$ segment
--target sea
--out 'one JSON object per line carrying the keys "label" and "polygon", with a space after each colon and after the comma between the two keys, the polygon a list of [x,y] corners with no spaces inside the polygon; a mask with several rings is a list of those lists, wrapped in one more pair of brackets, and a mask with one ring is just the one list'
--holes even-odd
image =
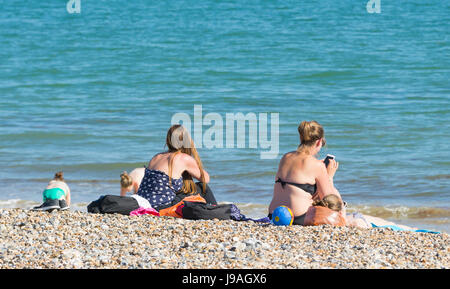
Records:
{"label": "sea", "polygon": [[[122,172],[147,165],[152,156],[167,149],[165,142],[167,130],[179,115],[189,120],[196,139],[204,144],[197,147],[202,161],[211,178],[210,186],[219,203],[235,203],[247,217],[265,217],[271,200],[278,163],[284,153],[295,150],[299,144],[298,126],[302,120],[315,120],[324,126],[327,143],[317,157],[333,154],[340,163],[333,182],[349,206],[348,211],[377,216],[399,224],[450,233],[450,2],[437,0],[379,1],[369,8],[367,0],[341,1],[322,0],[312,1],[275,0],[125,1],[62,0],[36,1],[0,0],[0,208],[30,208],[42,202],[42,191],[55,172],[62,170],[72,192],[72,210],[86,211],[86,206],[101,196],[120,193],[119,177]],[[240,130],[226,125],[229,115],[241,115],[249,119]],[[266,127],[269,146],[261,137]],[[262,154],[270,149],[274,152],[269,159]],[[249,133],[257,126],[257,140]],[[238,144],[238,138],[243,136],[246,142]],[[213,136],[213,145],[206,141]]]}

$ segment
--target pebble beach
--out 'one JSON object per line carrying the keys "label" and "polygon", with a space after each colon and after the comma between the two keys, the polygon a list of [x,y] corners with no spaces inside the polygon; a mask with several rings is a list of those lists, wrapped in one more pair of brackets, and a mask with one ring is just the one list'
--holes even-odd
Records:
{"label": "pebble beach", "polygon": [[94,214],[78,211],[37,212],[21,209],[0,209],[0,269],[37,268],[84,268],[88,269],[101,268],[123,268],[196,269],[200,268],[217,269],[302,269],[335,268],[339,269],[390,268],[445,269],[450,267],[449,256],[449,236],[445,233],[438,234],[407,232],[396,232],[389,229],[364,229],[344,227],[318,226],[313,227],[261,225],[253,222],[246,222],[210,220],[193,221],[168,217],[145,216],[128,216],[116,214]]}

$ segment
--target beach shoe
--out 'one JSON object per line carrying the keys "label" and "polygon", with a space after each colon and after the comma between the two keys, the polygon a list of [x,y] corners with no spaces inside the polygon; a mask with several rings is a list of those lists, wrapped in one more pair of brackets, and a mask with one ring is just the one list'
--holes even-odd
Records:
{"label": "beach shoe", "polygon": [[32,210],[39,211],[45,211],[57,209],[60,209],[59,201],[57,200],[46,200],[44,203],[39,206],[33,208]]}
{"label": "beach shoe", "polygon": [[61,211],[66,210],[70,208],[70,205],[69,207],[64,199],[60,199],[62,200],[59,200],[59,206]]}

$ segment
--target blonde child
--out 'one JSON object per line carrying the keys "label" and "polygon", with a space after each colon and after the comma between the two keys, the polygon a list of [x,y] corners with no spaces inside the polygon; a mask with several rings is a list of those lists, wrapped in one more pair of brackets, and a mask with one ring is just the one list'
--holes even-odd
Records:
{"label": "blonde child", "polygon": [[125,170],[120,176],[120,181],[121,187],[120,196],[126,196],[127,191],[128,192],[133,192],[133,194],[136,194],[138,190],[145,173],[145,168],[143,167],[141,168],[137,168],[130,172],[130,174],[128,174]]}
{"label": "blonde child", "polygon": [[[402,229],[407,230],[414,230],[418,228],[413,228],[406,226],[393,223],[380,218],[362,214],[358,212],[346,215],[346,225],[351,227],[368,228],[373,228],[372,224],[378,227],[383,226],[396,226]],[[316,200],[313,204],[313,206],[322,206],[338,212],[342,210],[344,206],[340,198],[335,195],[327,195],[321,200]]]}

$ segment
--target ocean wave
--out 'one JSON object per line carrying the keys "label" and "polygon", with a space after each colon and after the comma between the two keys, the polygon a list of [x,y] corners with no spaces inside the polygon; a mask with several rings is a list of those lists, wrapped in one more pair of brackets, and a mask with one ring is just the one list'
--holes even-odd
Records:
{"label": "ocean wave", "polygon": [[71,138],[79,140],[90,139],[91,135],[83,133],[84,134],[76,133],[55,132],[47,131],[27,131],[20,133],[8,134],[4,134],[0,135],[0,137],[7,139],[8,141],[17,140],[24,141],[28,141],[36,139],[50,139],[50,140]]}
{"label": "ocean wave", "polygon": [[[7,200],[0,200],[0,209],[5,208],[13,209],[15,208],[26,209],[30,209],[41,204],[41,202],[37,202],[32,200],[14,199],[9,199]],[[80,203],[75,203],[71,204],[71,210],[83,211],[87,211],[87,207],[88,203],[82,202],[78,202]]]}
{"label": "ocean wave", "polygon": [[15,199],[10,199],[6,200],[0,200],[0,208],[30,208],[34,206],[38,205],[38,203],[34,201],[29,200]]}
{"label": "ocean wave", "polygon": [[417,207],[395,206],[387,206],[385,207],[381,206],[359,205],[354,206],[350,206],[347,210],[349,212],[355,212],[357,211],[365,214],[382,218],[409,219],[439,218],[450,218],[450,208],[428,207]]}
{"label": "ocean wave", "polygon": [[437,174],[439,175],[425,176],[425,179],[430,180],[446,179],[450,179],[450,174]]}
{"label": "ocean wave", "polygon": [[68,165],[54,164],[25,165],[21,164],[16,164],[9,165],[9,168],[23,168],[36,171],[51,170],[51,172],[60,169],[64,171],[77,171],[81,170],[86,171],[93,171],[97,172],[106,171],[120,171],[120,173],[125,170],[133,170],[134,168],[143,167],[148,164],[148,161],[144,161],[142,162],[133,162],[125,163],[127,162],[107,163],[85,163]]}

